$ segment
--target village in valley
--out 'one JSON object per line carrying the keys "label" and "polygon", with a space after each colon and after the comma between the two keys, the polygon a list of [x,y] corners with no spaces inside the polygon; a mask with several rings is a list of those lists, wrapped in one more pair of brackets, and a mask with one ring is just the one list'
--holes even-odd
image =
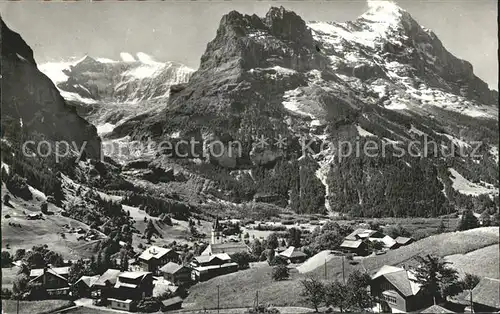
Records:
{"label": "village in valley", "polygon": [[489,0],[473,7],[470,1],[407,1],[369,0],[365,1],[289,1],[286,7],[260,1],[189,1],[147,1],[107,2],[11,1],[0,4],[1,106],[1,214],[2,314],[102,314],[121,313],[266,314],[339,313],[500,313],[500,250],[498,92],[491,87],[499,79],[490,75],[498,47],[489,45],[497,36],[496,1]]}
{"label": "village in valley", "polygon": [[[308,220],[297,216],[279,221],[256,221],[214,217],[213,222],[187,220],[191,235],[169,242],[155,234],[140,237],[147,242],[134,245],[120,241],[121,250],[112,256],[106,254],[83,259],[66,260],[51,249],[51,243],[26,249],[7,246],[2,252],[3,294],[22,293],[25,301],[10,304],[10,308],[17,306],[29,308],[30,302],[48,302],[55,300],[71,302],[66,313],[92,313],[102,311],[151,312],[174,311],[194,313],[210,310],[221,310],[254,313],[301,313],[332,310],[343,311],[448,313],[457,312],[488,312],[500,310],[498,302],[498,279],[483,275],[498,264],[498,216],[478,215],[467,211],[458,217],[452,216],[435,219],[401,220],[389,219],[355,220],[332,219],[327,217],[312,217]],[[79,242],[98,241],[104,236],[99,230],[85,227],[69,228],[65,226],[68,236],[73,233]],[[436,284],[448,287],[430,294],[428,290],[429,267],[440,267],[450,275]],[[474,254],[485,250],[493,254],[486,259],[494,265],[479,271],[475,264],[480,265],[486,261],[476,260]],[[45,219],[47,204],[42,202],[43,212],[25,215],[24,224]],[[231,295],[242,300],[234,304],[226,303],[229,288]],[[265,294],[271,283],[278,296],[269,298]],[[278,299],[281,293],[294,298],[293,302]],[[4,205],[13,201],[6,192],[4,196]],[[454,237],[466,248],[454,247]],[[197,230],[197,226],[209,230],[206,235]],[[263,271],[267,278],[259,284]],[[179,224],[170,218],[168,225]],[[419,228],[431,228],[423,234]],[[224,282],[235,287],[221,287]],[[157,224],[159,219],[154,224],[146,218],[149,226]],[[285,291],[279,292],[280,283]],[[406,228],[402,223],[411,223]]]}

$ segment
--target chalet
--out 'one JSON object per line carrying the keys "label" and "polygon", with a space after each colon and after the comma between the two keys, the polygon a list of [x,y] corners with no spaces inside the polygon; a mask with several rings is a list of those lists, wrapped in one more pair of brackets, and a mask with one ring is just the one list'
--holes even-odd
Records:
{"label": "chalet", "polygon": [[36,220],[43,219],[43,215],[40,213],[36,214],[28,214],[26,217],[27,220]]}
{"label": "chalet", "polygon": [[438,314],[445,313],[456,313],[439,305],[433,305],[429,307],[420,312],[421,313],[440,313]]}
{"label": "chalet", "polygon": [[181,309],[182,305],[183,299],[177,296],[177,297],[170,298],[163,301],[162,300],[163,306],[163,311],[169,311]]}
{"label": "chalet", "polygon": [[288,263],[300,263],[304,262],[307,258],[307,255],[293,246],[290,246],[289,248],[282,252],[278,254],[281,258],[285,259]]}
{"label": "chalet", "polygon": [[403,246],[409,245],[410,244],[416,241],[412,238],[408,237],[397,237],[395,240],[397,244],[398,247]]}
{"label": "chalet", "polygon": [[396,241],[391,237],[382,233],[382,232],[370,229],[358,228],[352,232],[352,233],[345,237],[345,240],[352,241],[356,241],[360,240],[363,241],[378,242],[382,242],[384,249],[394,249],[398,246]]}
{"label": "chalet", "polygon": [[69,295],[69,282],[68,284],[69,267],[56,267],[52,268],[46,267],[47,268],[35,269],[30,270],[30,278],[29,285],[35,288],[33,291],[51,297],[60,297]]}
{"label": "chalet", "polygon": [[138,258],[143,270],[146,271],[156,273],[158,272],[158,269],[169,262],[179,262],[179,254],[172,249],[164,248],[155,246],[151,246],[142,253]]}
{"label": "chalet", "polygon": [[160,271],[163,275],[165,279],[176,285],[183,285],[191,283],[191,270],[189,267],[171,262],[167,263],[167,264],[160,268]]}
{"label": "chalet", "polygon": [[366,256],[368,253],[368,246],[365,241],[359,240],[344,240],[340,246],[340,250],[345,253],[351,253],[355,254],[359,256]]}
{"label": "chalet", "polygon": [[113,288],[113,293],[114,297],[119,299],[124,300],[130,299],[135,301],[142,299],[146,297],[151,297],[153,289],[153,277],[151,272],[137,271],[139,272],[124,272],[119,274],[116,282]]}
{"label": "chalet", "polygon": [[263,193],[259,192],[260,193],[255,194],[253,200],[254,202],[271,203],[278,203],[281,199],[280,195],[274,194]]}
{"label": "chalet", "polygon": [[373,238],[371,237],[367,239],[372,243],[376,241],[379,242],[380,242],[383,244],[383,248],[388,249],[386,250],[398,248],[398,246],[397,242],[391,237],[387,235],[383,236],[385,237],[379,238]]}
{"label": "chalet", "polygon": [[241,253],[243,252],[250,253],[251,251],[250,247],[244,243],[240,242],[234,242],[232,243],[228,243],[212,244],[208,245],[206,249],[200,254],[203,255],[208,255],[215,254],[226,253],[230,255],[236,253]]}
{"label": "chalet", "polygon": [[116,269],[108,269],[105,273],[98,278],[92,286],[94,292],[92,296],[107,300],[109,301],[112,308],[127,311],[135,311],[136,302],[144,298],[152,296],[153,288],[153,278],[151,272],[137,271],[139,272],[121,272]]}
{"label": "chalet", "polygon": [[385,236],[382,232],[374,230],[368,229],[359,228],[355,230],[352,233],[345,237],[345,240],[353,240],[351,241],[359,240],[363,240],[371,238],[374,239],[381,239]]}
{"label": "chalet", "polygon": [[110,302],[109,304],[112,309],[120,310],[124,311],[128,311],[130,312],[135,311],[136,305],[136,304],[133,300],[129,299],[124,300],[112,298],[109,298],[108,301]]}
{"label": "chalet", "polygon": [[77,281],[73,284],[73,290],[76,290],[77,295],[81,297],[89,297],[91,296],[92,288],[94,284],[99,278],[101,276],[95,275],[97,276],[83,276]]}
{"label": "chalet", "polygon": [[412,280],[415,278],[413,272],[402,268],[385,265],[378,270],[371,278],[370,286],[372,295],[380,312],[413,312],[428,307],[434,303],[432,297],[425,294],[419,285]]}
{"label": "chalet", "polygon": [[473,308],[474,312],[496,312],[500,311],[500,280],[486,277],[480,279],[480,281],[476,287],[472,290],[472,294]]}
{"label": "chalet", "polygon": [[117,269],[108,269],[99,277],[97,281],[95,281],[92,287],[92,297],[97,298],[101,298],[106,299],[112,296],[112,290],[117,281],[119,275],[121,271]]}
{"label": "chalet", "polygon": [[238,269],[238,264],[231,261],[231,259],[228,254],[224,253],[208,255],[202,255],[195,257],[191,263],[192,272],[191,273],[191,277],[193,281],[203,281],[221,275],[237,271]]}

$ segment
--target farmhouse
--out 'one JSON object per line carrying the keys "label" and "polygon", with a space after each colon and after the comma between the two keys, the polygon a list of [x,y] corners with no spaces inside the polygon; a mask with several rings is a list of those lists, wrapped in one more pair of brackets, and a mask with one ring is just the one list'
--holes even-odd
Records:
{"label": "farmhouse", "polygon": [[433,305],[429,307],[420,312],[421,313],[440,313],[438,314],[445,313],[456,313],[452,311],[441,306],[437,305]]}
{"label": "farmhouse", "polygon": [[476,287],[472,291],[472,299],[474,308],[474,312],[496,312],[500,311],[500,280],[486,277],[480,279],[480,281]]}
{"label": "farmhouse", "polygon": [[34,220],[43,219],[43,217],[41,213],[37,213],[39,214],[29,214],[26,216],[27,220]]}
{"label": "farmhouse", "polygon": [[378,270],[371,278],[370,286],[372,295],[380,312],[409,312],[416,311],[420,309],[428,307],[433,304],[433,300],[431,296],[425,295],[423,290],[421,290],[419,285],[413,281],[414,275],[411,271],[397,267],[385,265]]}
{"label": "farmhouse", "polygon": [[176,285],[183,285],[187,284],[191,282],[191,270],[189,267],[170,262],[160,268],[160,271],[163,275],[165,279]]}
{"label": "farmhouse", "polygon": [[162,301],[164,307],[163,311],[169,311],[181,309],[183,300],[179,296],[171,298]]}
{"label": "farmhouse", "polygon": [[307,255],[293,246],[290,246],[289,248],[282,252],[278,254],[281,258],[285,259],[288,263],[300,263],[304,262],[307,258]]}
{"label": "farmhouse", "polygon": [[358,240],[362,240],[371,238],[376,239],[381,239],[385,236],[382,232],[374,230],[368,229],[359,228],[355,230],[352,233],[345,237],[346,240],[354,240],[352,241]]}
{"label": "farmhouse", "polygon": [[244,243],[240,242],[231,242],[227,243],[213,244],[208,245],[206,249],[203,251],[201,255],[207,255],[225,253],[230,254],[246,252],[246,253],[250,253],[251,251],[250,247]]}
{"label": "farmhouse", "polygon": [[195,257],[191,263],[192,272],[191,273],[191,277],[193,281],[203,281],[221,275],[233,272],[238,270],[238,264],[231,261],[231,259],[228,254],[224,253],[208,255],[202,255]]}
{"label": "farmhouse", "polygon": [[77,281],[73,284],[74,290],[76,290],[79,297],[89,297],[91,296],[92,288],[94,284],[98,280],[100,276],[96,275],[97,276],[83,276]]}
{"label": "farmhouse", "polygon": [[135,309],[135,305],[136,305],[134,301],[130,299],[122,300],[120,299],[111,298],[107,299],[110,301],[110,306],[113,310],[114,309],[125,311],[134,311]]}
{"label": "farmhouse", "polygon": [[92,297],[99,298],[103,298],[105,299],[112,296],[112,290],[117,281],[118,275],[122,272],[117,269],[108,269],[97,280],[92,287]]}
{"label": "farmhouse", "polygon": [[106,299],[110,302],[111,308],[128,311],[133,311],[135,308],[136,302],[146,297],[152,296],[153,288],[153,280],[152,273],[143,271],[131,272],[121,272],[116,269],[108,269],[105,273],[98,278],[92,286],[93,291],[92,296],[102,299]]}
{"label": "farmhouse", "polygon": [[152,296],[153,286],[153,278],[151,272],[138,271],[136,272],[126,272],[120,273],[114,286],[113,293],[115,298],[124,299],[140,300],[141,299]]}
{"label": "farmhouse", "polygon": [[179,259],[179,255],[175,250],[155,246],[151,246],[142,253],[139,257],[139,261],[141,265],[143,270],[146,271],[156,273],[158,272],[158,269],[169,262],[177,262]]}
{"label": "farmhouse", "polygon": [[342,244],[340,246],[340,250],[345,253],[351,253],[355,254],[359,256],[364,256],[368,254],[368,246],[365,241],[359,240],[344,240]]}
{"label": "farmhouse", "polygon": [[360,240],[360,241],[381,242],[384,248],[388,250],[389,249],[394,249],[398,247],[397,241],[390,236],[386,235],[379,231],[368,229],[358,228],[352,232],[352,233],[345,237],[345,240],[350,241],[356,241]]}
{"label": "farmhouse", "polygon": [[53,268],[45,267],[47,268],[35,269],[30,270],[30,279],[29,283],[38,293],[45,294],[51,297],[55,297],[68,296],[69,294],[69,282],[68,284],[69,267],[61,267]]}
{"label": "farmhouse", "polygon": [[412,238],[408,237],[400,237],[402,236],[398,237],[395,240],[398,246],[405,246],[410,244],[416,241]]}

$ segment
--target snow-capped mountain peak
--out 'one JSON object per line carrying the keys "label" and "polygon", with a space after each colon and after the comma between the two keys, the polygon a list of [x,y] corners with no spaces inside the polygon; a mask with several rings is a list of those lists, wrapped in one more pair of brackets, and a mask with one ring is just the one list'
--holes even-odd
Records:
{"label": "snow-capped mountain peak", "polygon": [[146,64],[156,64],[160,62],[155,61],[153,57],[143,52],[138,52],[136,55],[139,61]]}
{"label": "snow-capped mountain peak", "polygon": [[127,62],[134,62],[137,60],[129,53],[125,52],[121,52],[120,55],[120,56],[122,60],[122,61]]}

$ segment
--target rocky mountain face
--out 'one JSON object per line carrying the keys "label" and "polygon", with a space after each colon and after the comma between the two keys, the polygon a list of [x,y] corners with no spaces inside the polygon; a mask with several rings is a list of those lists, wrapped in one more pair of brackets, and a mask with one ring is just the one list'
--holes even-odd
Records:
{"label": "rocky mountain face", "polygon": [[[263,17],[244,15],[234,11],[223,17],[216,35],[201,58],[200,68],[192,75],[188,82],[172,89],[168,104],[161,114],[144,119],[141,126],[133,124],[138,136],[148,135],[161,139],[200,139],[210,146],[216,139],[228,144],[222,154],[207,154],[202,156],[211,163],[201,166],[188,160],[199,160],[191,154],[187,160],[180,160],[189,170],[214,180],[226,193],[225,199],[244,202],[256,195],[267,195],[277,203],[299,212],[315,212],[325,210],[363,215],[427,216],[448,213],[452,208],[470,202],[470,195],[479,195],[461,186],[449,171],[459,171],[465,178],[467,187],[483,185],[493,195],[498,184],[498,117],[498,92],[490,90],[473,72],[471,64],[455,57],[445,49],[435,34],[419,25],[408,13],[391,3],[379,4],[354,21],[345,23],[321,22],[305,22],[294,12],[274,7]],[[335,144],[340,141],[363,144],[371,140],[387,148],[388,154],[373,157],[346,155]],[[467,154],[452,153],[445,156],[439,155],[440,147],[462,148]],[[480,141],[479,155],[471,158],[474,141]],[[230,154],[230,142],[239,142],[238,154]],[[395,157],[399,146],[405,146],[406,155]],[[287,145],[277,145],[277,138],[284,138]],[[431,140],[435,145],[430,148],[433,156],[421,157],[428,154]],[[305,155],[303,143],[311,143]],[[267,140],[260,145],[256,140],[263,137]]]}
{"label": "rocky mountain face", "polygon": [[[198,144],[178,146],[175,152],[164,150],[123,159],[110,155],[116,162],[108,169],[99,163],[99,185],[131,194],[129,201],[136,205],[149,201],[152,210],[167,201],[190,203],[189,207],[230,210],[245,214],[250,208],[244,203],[257,202],[251,210],[273,211],[277,208],[303,213],[349,214],[353,216],[438,216],[462,208],[491,208],[498,199],[498,92],[490,90],[474,73],[470,63],[459,59],[446,50],[435,34],[419,25],[407,12],[389,2],[381,6],[379,2],[356,20],[344,23],[305,21],[294,12],[274,7],[263,17],[245,15],[233,11],[222,17],[218,30],[202,56],[199,69],[194,71],[172,63],[159,63],[144,55],[117,61],[88,57],[62,67],[44,66],[41,70],[51,77],[64,97],[97,128],[106,141],[126,145],[129,140],[167,140],[174,146],[182,141],[196,140]],[[215,142],[224,144],[214,150]],[[376,148],[366,149],[368,143]]]}
{"label": "rocky mountain face", "polygon": [[118,61],[102,58],[94,58],[86,56],[79,60],[72,62],[50,63],[42,65],[41,70],[49,76],[55,82],[62,95],[78,109],[80,113],[97,126],[100,135],[104,135],[112,130],[114,126],[121,122],[136,116],[154,112],[164,106],[169,96],[170,87],[174,85],[187,82],[193,70],[181,64],[170,62],[163,63],[155,61],[145,53],[137,53],[137,59],[130,55],[123,61]]}
{"label": "rocky mountain face", "polygon": [[79,148],[85,143],[85,151],[89,157],[99,158],[101,141],[96,132],[96,128],[78,115],[73,107],[69,106],[60,94],[52,81],[38,69],[33,56],[33,51],[19,35],[12,30],[1,20],[1,49],[2,62],[1,66],[2,126],[2,137],[7,139],[11,137],[18,137],[22,134],[37,134],[50,141],[67,141],[70,145],[74,142]]}
{"label": "rocky mountain face", "polygon": [[104,59],[97,60],[89,56],[86,56],[75,64],[63,69],[62,72],[67,76],[67,80],[58,83],[58,87],[64,91],[76,93],[83,98],[93,99],[94,101],[133,103],[169,96],[169,86],[187,81],[190,75],[193,70],[181,64],[171,62],[163,63],[154,61],[150,59],[144,54],[140,54],[143,58],[135,61],[116,61]]}

